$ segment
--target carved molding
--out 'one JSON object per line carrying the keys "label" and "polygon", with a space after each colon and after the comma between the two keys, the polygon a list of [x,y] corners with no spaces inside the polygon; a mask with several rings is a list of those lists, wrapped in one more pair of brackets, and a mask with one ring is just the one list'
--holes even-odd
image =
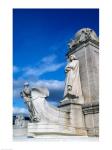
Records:
{"label": "carved molding", "polygon": [[80,30],[75,34],[75,38],[71,40],[68,44],[69,50],[73,50],[71,49],[76,48],[82,44],[87,42],[90,41],[97,45],[99,45],[99,40],[95,32],[93,32],[95,31],[89,28],[84,28]]}
{"label": "carved molding", "polygon": [[90,103],[86,104],[85,103],[82,107],[82,108],[84,115],[91,114],[99,113],[99,103],[97,102],[92,103],[88,104]]}

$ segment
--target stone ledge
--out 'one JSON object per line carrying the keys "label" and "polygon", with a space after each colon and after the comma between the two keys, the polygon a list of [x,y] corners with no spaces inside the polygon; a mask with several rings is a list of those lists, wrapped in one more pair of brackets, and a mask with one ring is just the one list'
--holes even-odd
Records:
{"label": "stone ledge", "polygon": [[88,114],[92,114],[99,113],[99,103],[98,102],[94,102],[92,103],[88,103],[83,105],[82,108],[83,112],[85,115]]}
{"label": "stone ledge", "polygon": [[58,107],[58,108],[69,105],[73,104],[76,105],[82,105],[78,98],[74,99],[71,99],[60,102],[59,106]]}
{"label": "stone ledge", "polygon": [[99,48],[99,42],[97,42],[93,40],[89,39],[89,40],[84,41],[86,42],[82,42],[78,44],[71,49],[69,51],[66,55],[66,56],[70,55],[68,54],[71,53],[75,51],[76,52],[81,49],[83,48],[81,47],[85,47],[89,45],[89,44],[94,46],[95,47]]}
{"label": "stone ledge", "polygon": [[86,132],[85,128],[80,128],[69,126],[65,125],[67,124],[63,125],[54,123],[47,124],[47,123],[42,124],[44,123],[38,123],[40,124],[36,123],[29,123],[28,126],[28,136],[37,137],[35,136],[42,135],[56,134],[59,135],[75,135],[79,136],[77,135],[83,136],[87,136],[87,132]]}
{"label": "stone ledge", "polygon": [[16,137],[20,137],[21,136],[22,137],[27,136],[27,128],[13,128],[13,136]]}
{"label": "stone ledge", "polygon": [[94,136],[98,137],[99,135],[99,128],[97,127],[92,128],[94,129],[88,128],[86,129],[87,131],[88,136],[94,137]]}

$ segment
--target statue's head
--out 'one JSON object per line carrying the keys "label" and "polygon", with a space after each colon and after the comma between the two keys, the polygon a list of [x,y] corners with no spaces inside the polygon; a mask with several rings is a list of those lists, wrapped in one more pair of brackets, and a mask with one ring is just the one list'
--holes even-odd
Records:
{"label": "statue's head", "polygon": [[27,82],[25,82],[24,85],[24,87],[29,87],[29,83]]}
{"label": "statue's head", "polygon": [[74,55],[70,55],[69,58],[70,61],[75,60],[77,60],[76,56]]}

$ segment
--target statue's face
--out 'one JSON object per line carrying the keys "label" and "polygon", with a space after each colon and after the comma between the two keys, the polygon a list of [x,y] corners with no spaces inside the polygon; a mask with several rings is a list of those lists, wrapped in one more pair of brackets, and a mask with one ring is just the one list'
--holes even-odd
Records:
{"label": "statue's face", "polygon": [[72,54],[69,59],[70,59],[71,62],[74,58],[74,56]]}

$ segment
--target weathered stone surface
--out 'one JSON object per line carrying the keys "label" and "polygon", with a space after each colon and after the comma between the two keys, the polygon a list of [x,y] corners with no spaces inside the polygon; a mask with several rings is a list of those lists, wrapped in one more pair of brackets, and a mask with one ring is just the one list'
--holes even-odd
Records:
{"label": "weathered stone surface", "polygon": [[98,136],[99,134],[99,114],[97,113],[95,114],[89,114],[85,115],[85,119],[86,129],[89,137],[90,136]]}
{"label": "weathered stone surface", "polygon": [[71,40],[68,44],[69,46],[69,50],[72,51],[72,50],[77,48],[78,47],[82,44],[87,42],[90,41],[93,43],[95,43],[95,45],[99,45],[99,40],[95,32],[93,32],[95,31],[89,28],[83,28],[81,29],[75,34],[75,38]]}
{"label": "weathered stone surface", "polygon": [[82,91],[84,99],[84,105],[82,105],[83,115],[84,113],[85,125],[89,136],[98,136],[98,132],[99,124],[98,120],[99,106],[99,42],[98,38],[96,34],[93,30],[86,28],[80,30],[76,33],[75,38],[72,42],[69,48],[69,50],[67,54],[68,58],[71,55],[75,54],[79,61],[79,68],[81,83]]}
{"label": "weathered stone surface", "polygon": [[99,103],[97,102],[93,102],[91,103],[87,103],[83,105],[82,106],[83,113],[86,115],[89,114],[94,114],[99,113]]}
{"label": "weathered stone surface", "polygon": [[26,128],[13,128],[13,136],[16,137],[26,137],[28,132],[28,129]]}
{"label": "weathered stone surface", "polygon": [[28,136],[36,137],[36,136],[45,134],[46,135],[52,134],[59,135],[71,135],[71,136],[75,135],[79,135],[83,136],[85,135],[86,137],[87,133],[86,133],[84,128],[80,128],[79,126],[79,128],[73,127],[69,125],[63,124],[51,123],[45,124],[47,123],[29,123],[28,126]]}

